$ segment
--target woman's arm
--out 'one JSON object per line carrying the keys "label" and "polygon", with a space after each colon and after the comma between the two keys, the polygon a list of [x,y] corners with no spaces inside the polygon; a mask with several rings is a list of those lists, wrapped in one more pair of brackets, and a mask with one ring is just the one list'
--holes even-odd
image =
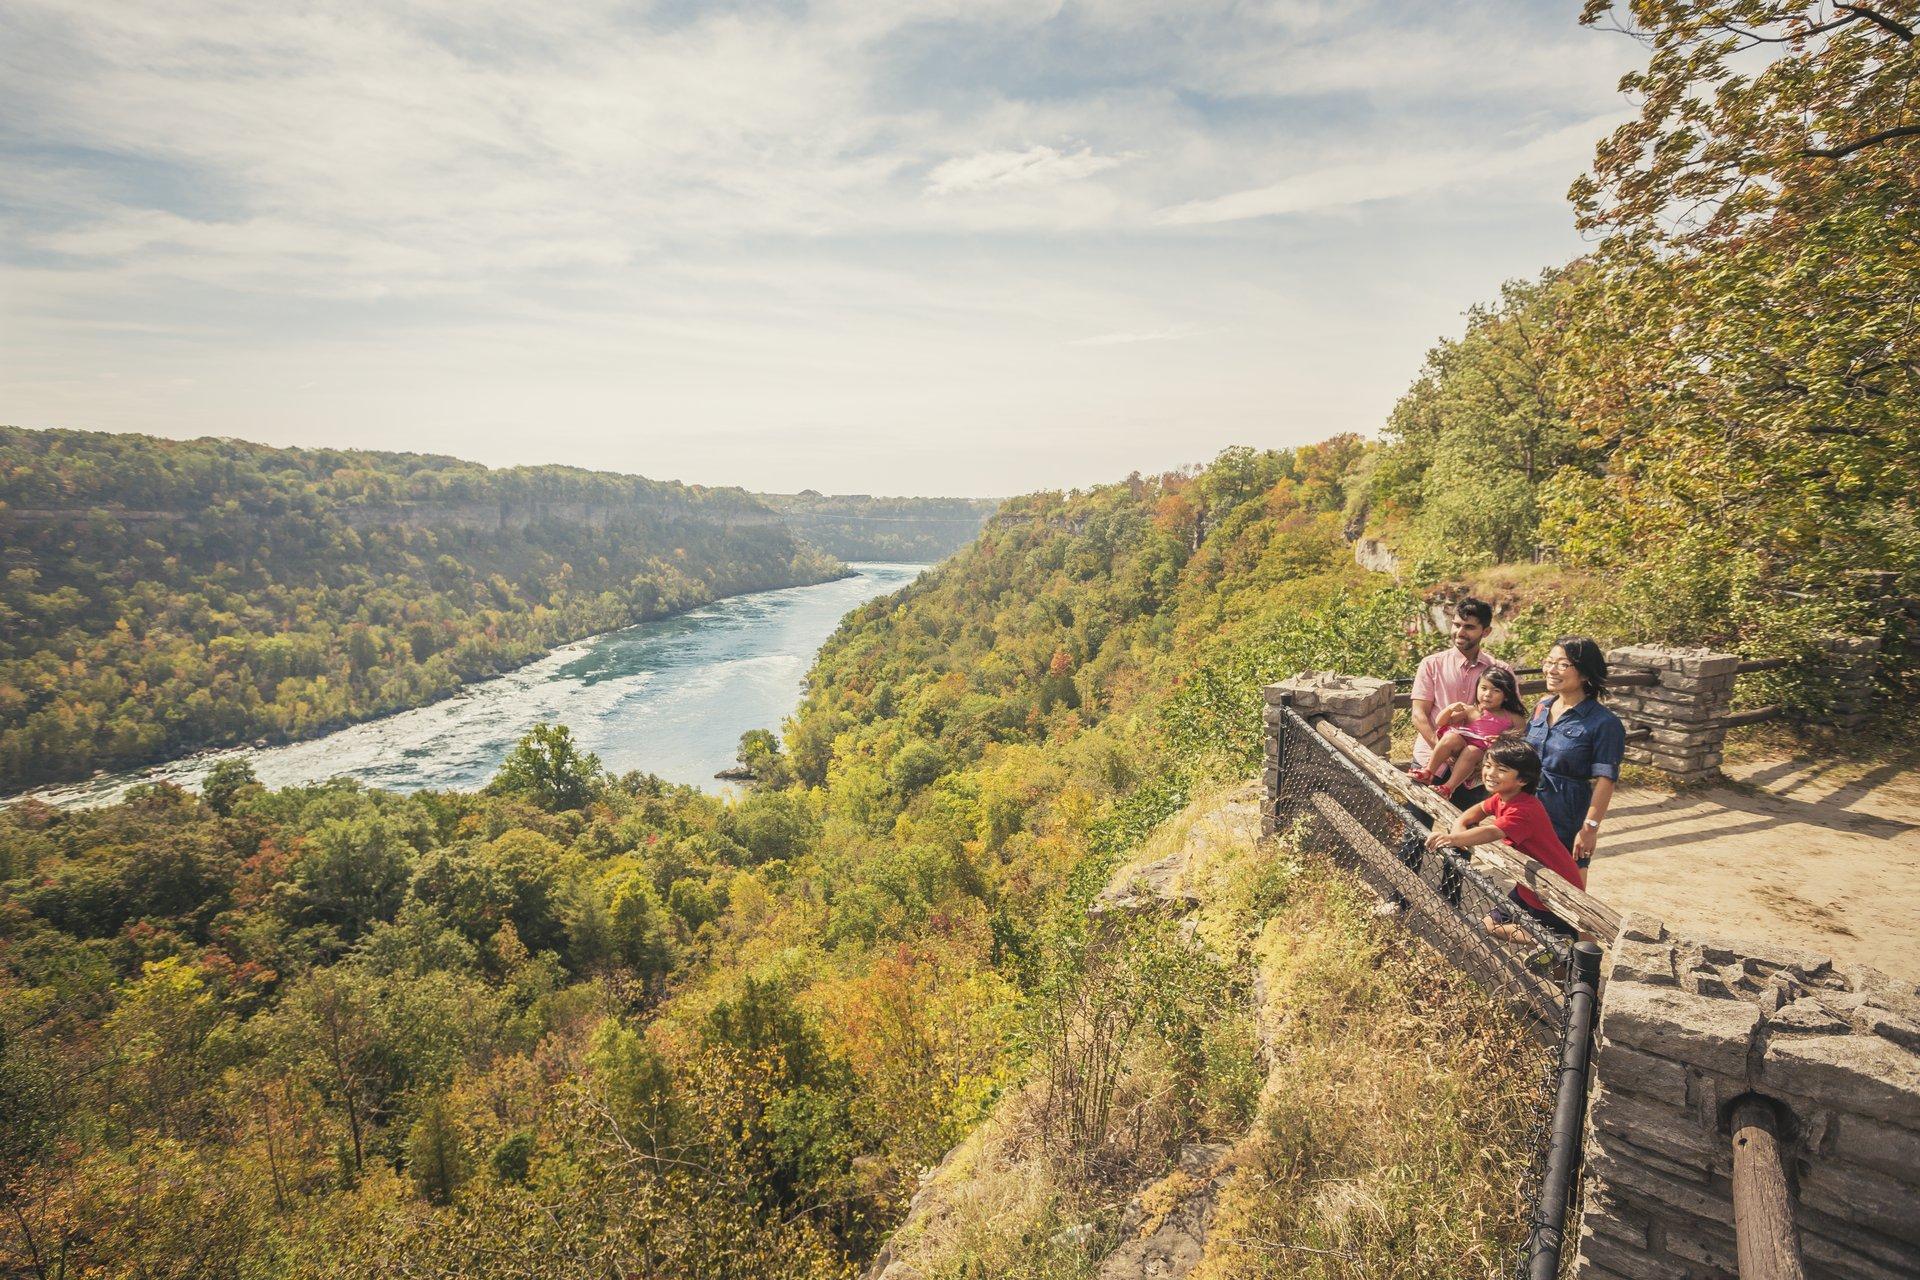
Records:
{"label": "woman's arm", "polygon": [[1572,851],[1576,860],[1592,859],[1597,845],[1597,825],[1605,816],[1613,796],[1620,767],[1623,762],[1625,745],[1624,724],[1608,709],[1595,735],[1590,770],[1592,789],[1589,805],[1580,828],[1575,834]]}
{"label": "woman's arm", "polygon": [[1597,844],[1597,826],[1605,817],[1615,790],[1616,784],[1612,777],[1596,776],[1592,781],[1592,793],[1585,819],[1576,835],[1572,852],[1576,859],[1591,859]]}

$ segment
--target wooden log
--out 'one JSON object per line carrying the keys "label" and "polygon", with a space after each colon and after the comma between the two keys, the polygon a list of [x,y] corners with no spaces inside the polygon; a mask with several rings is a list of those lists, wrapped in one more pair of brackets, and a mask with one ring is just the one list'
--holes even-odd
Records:
{"label": "wooden log", "polygon": [[1733,1197],[1739,1273],[1743,1280],[1804,1280],[1805,1274],[1780,1145],[1778,1114],[1771,1100],[1750,1095],[1738,1101],[1732,1110]]}
{"label": "wooden log", "polygon": [[1742,674],[1780,669],[1793,665],[1796,659],[1789,657],[1774,657],[1770,658],[1750,659],[1740,660],[1735,669],[1737,673]]}
{"label": "wooden log", "polygon": [[[1618,913],[1504,841],[1474,846],[1470,851],[1474,861],[1535,892],[1553,914],[1604,945],[1611,945],[1621,926]],[[1330,723],[1322,720],[1313,722],[1314,729],[1392,797],[1433,817],[1437,830],[1450,830],[1462,811],[1428,787],[1416,784],[1385,760]]]}

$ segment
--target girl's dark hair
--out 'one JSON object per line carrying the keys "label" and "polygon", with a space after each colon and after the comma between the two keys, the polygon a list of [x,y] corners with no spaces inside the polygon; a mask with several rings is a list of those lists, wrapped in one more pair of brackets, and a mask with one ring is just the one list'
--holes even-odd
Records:
{"label": "girl's dark hair", "polygon": [[1487,760],[1514,770],[1519,777],[1527,794],[1534,794],[1541,778],[1542,764],[1537,751],[1519,734],[1509,734],[1497,739],[1487,752]]}
{"label": "girl's dark hair", "polygon": [[1511,671],[1502,667],[1492,667],[1481,677],[1496,687],[1502,694],[1501,709],[1523,720],[1529,715],[1528,710],[1520,697],[1517,679]]}
{"label": "girl's dark hair", "polygon": [[1592,698],[1604,696],[1608,675],[1608,668],[1604,653],[1596,641],[1588,637],[1562,637],[1555,644],[1579,673],[1586,695]]}

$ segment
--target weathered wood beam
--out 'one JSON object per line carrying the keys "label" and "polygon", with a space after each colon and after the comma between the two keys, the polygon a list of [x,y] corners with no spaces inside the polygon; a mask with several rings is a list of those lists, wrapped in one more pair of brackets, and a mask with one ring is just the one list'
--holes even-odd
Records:
{"label": "weathered wood beam", "polygon": [[[1621,926],[1618,913],[1504,841],[1471,848],[1472,859],[1501,876],[1531,889],[1555,915],[1604,945],[1611,945]],[[1312,722],[1315,730],[1390,795],[1434,818],[1437,830],[1450,830],[1462,811],[1428,787],[1416,784],[1385,760],[1336,727],[1322,720]]]}
{"label": "weathered wood beam", "polygon": [[1781,1149],[1778,1114],[1771,1100],[1751,1095],[1736,1102],[1731,1115],[1733,1158],[1733,1198],[1739,1272],[1742,1280],[1806,1280]]}

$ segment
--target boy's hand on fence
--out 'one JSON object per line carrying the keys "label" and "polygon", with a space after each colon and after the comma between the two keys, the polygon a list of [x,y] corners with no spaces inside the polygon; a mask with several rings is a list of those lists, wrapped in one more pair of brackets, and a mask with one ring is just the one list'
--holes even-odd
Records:
{"label": "boy's hand on fence", "polygon": [[1430,835],[1425,842],[1428,851],[1437,851],[1451,844],[1454,836],[1453,832],[1437,832]]}

